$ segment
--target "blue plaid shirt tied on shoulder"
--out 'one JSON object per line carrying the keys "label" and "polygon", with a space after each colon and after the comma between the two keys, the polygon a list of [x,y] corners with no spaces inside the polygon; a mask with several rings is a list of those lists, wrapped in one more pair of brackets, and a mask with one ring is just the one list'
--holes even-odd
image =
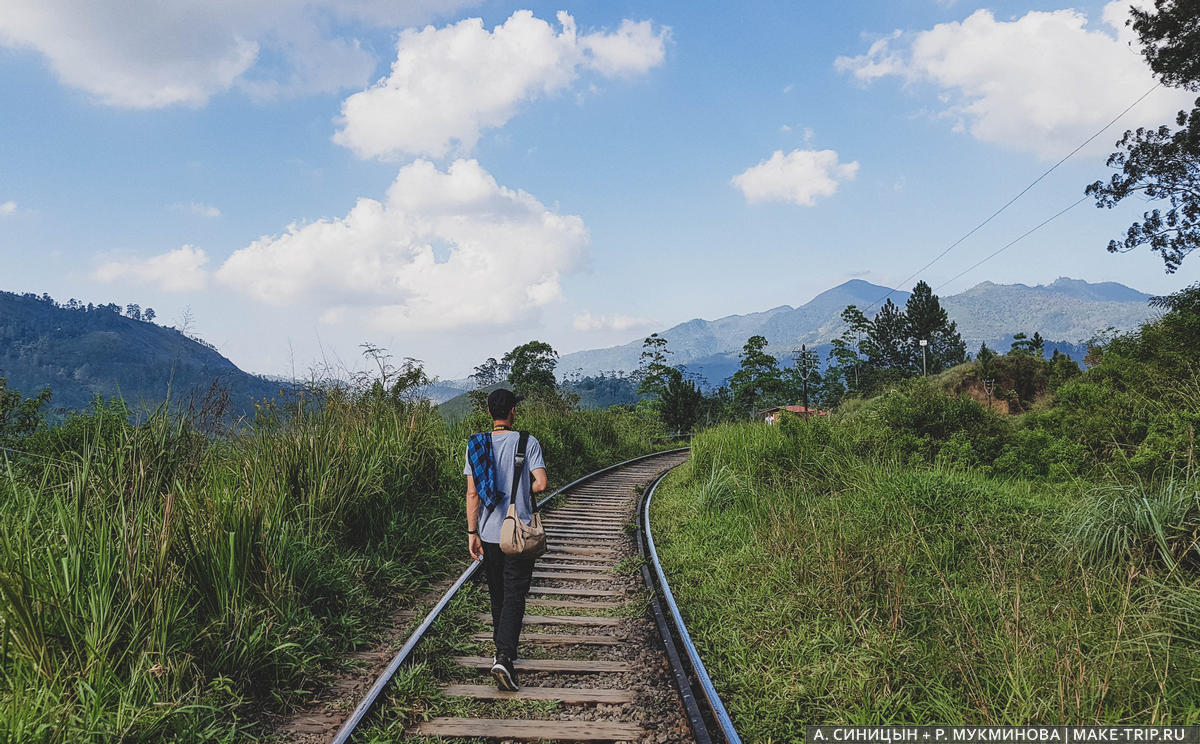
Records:
{"label": "blue plaid shirt tied on shoulder", "polygon": [[495,485],[495,475],[496,469],[493,448],[492,437],[490,433],[477,433],[471,435],[468,440],[467,451],[468,460],[472,469],[476,490],[483,505],[488,509],[494,508],[500,497]]}

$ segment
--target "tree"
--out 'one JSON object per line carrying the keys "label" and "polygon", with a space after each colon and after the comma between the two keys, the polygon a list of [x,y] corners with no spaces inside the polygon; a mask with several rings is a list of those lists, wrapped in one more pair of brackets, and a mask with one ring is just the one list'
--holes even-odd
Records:
{"label": "tree", "polygon": [[839,405],[847,395],[848,391],[847,376],[847,370],[829,365],[823,375],[816,375],[816,385],[810,379],[810,394],[815,406],[829,408]]}
{"label": "tree", "polygon": [[391,355],[383,348],[370,343],[361,343],[363,356],[373,362],[377,369],[377,376],[365,371],[356,375],[355,382],[362,395],[377,402],[384,402],[397,406],[411,400],[425,387],[434,381],[425,373],[422,361],[406,356],[398,366],[393,364]]}
{"label": "tree", "polygon": [[874,370],[893,373],[891,376],[905,376],[913,371],[913,351],[909,343],[909,325],[905,314],[889,298],[870,324],[863,346],[867,354],[868,363]]}
{"label": "tree", "polygon": [[798,402],[803,403],[807,406],[817,406],[826,402],[819,392],[822,387],[823,378],[819,370],[815,352],[811,351],[806,351],[808,358],[806,363],[798,353],[795,365],[784,369],[780,373],[780,392],[783,399],[779,402],[793,403]]}
{"label": "tree", "polygon": [[859,394],[872,394],[885,384],[918,374],[922,371],[921,339],[929,342],[925,352],[926,369],[936,373],[966,360],[965,343],[937,297],[926,282],[920,280],[915,287],[903,311],[888,298],[873,319],[869,319],[854,305],[847,306],[840,317],[848,326],[840,338],[834,341],[830,359],[836,361],[836,376],[840,377]]}
{"label": "tree", "polygon": [[704,396],[694,382],[685,378],[681,370],[668,368],[665,374],[666,383],[661,394],[659,411],[664,425],[670,430],[680,434],[688,434],[696,423],[700,415],[700,409]]}
{"label": "tree", "polygon": [[638,393],[644,395],[652,395],[662,397],[668,384],[672,369],[667,363],[667,357],[672,353],[668,348],[668,342],[666,338],[654,333],[645,338],[639,360],[639,365],[636,376],[639,381]]}
{"label": "tree", "polygon": [[140,306],[135,303],[131,303],[126,306],[126,315],[133,320],[142,320],[142,312]]}
{"label": "tree", "polygon": [[1013,341],[1011,345],[1010,354],[1026,355],[1041,359],[1044,353],[1044,341],[1039,332],[1035,332],[1032,338],[1023,333],[1014,334]]}
{"label": "tree", "polygon": [[995,360],[997,356],[996,352],[988,347],[986,343],[982,343],[976,357],[979,367],[980,376],[985,379],[995,377]]}
{"label": "tree", "polygon": [[26,436],[34,432],[43,420],[42,410],[51,398],[50,388],[43,388],[35,398],[24,398],[18,391],[8,389],[6,377],[0,377],[0,445],[14,441],[16,438]]}
{"label": "tree", "polygon": [[[1122,170],[1106,183],[1098,180],[1086,187],[1085,194],[1094,197],[1098,208],[1113,208],[1124,199],[1136,195],[1167,201],[1166,213],[1157,208],[1144,212],[1141,221],[1132,224],[1121,239],[1111,240],[1108,245],[1109,252],[1126,252],[1143,245],[1160,253],[1166,273],[1174,273],[1185,257],[1200,245],[1200,98],[1191,112],[1179,111],[1175,123],[1179,129],[1173,133],[1168,126],[1126,132],[1116,145],[1119,149],[1108,158],[1107,165]],[[1192,91],[1200,90],[1200,0],[1155,0],[1154,12],[1133,8],[1130,24],[1138,35],[1144,57],[1163,84]]]}
{"label": "tree", "polygon": [[484,388],[499,383],[507,377],[509,370],[494,358],[489,357],[482,363],[474,368],[474,373],[468,377],[475,382],[476,388]]}
{"label": "tree", "polygon": [[927,340],[925,365],[929,373],[937,373],[965,361],[966,355],[965,343],[958,332],[955,322],[949,319],[947,312],[940,304],[939,298],[933,294],[929,284],[919,280],[907,302],[905,313],[908,324],[908,337],[910,348],[914,349],[914,366],[920,363],[919,340]]}
{"label": "tree", "polygon": [[510,371],[506,377],[517,393],[524,395],[553,392],[556,386],[556,380],[554,372],[559,354],[547,343],[535,340],[516,347],[501,358],[501,364]]}
{"label": "tree", "polygon": [[143,313],[143,319],[147,322],[152,322],[156,316],[156,312],[152,309],[154,308],[147,307]]}
{"label": "tree", "polygon": [[840,377],[844,384],[842,394],[848,391],[860,393],[862,389],[861,375],[865,370],[865,361],[862,357],[861,343],[864,336],[870,327],[870,322],[855,305],[850,305],[843,310],[840,317],[847,326],[839,338],[832,340],[832,348],[829,353],[826,376],[835,379]]}
{"label": "tree", "polygon": [[[1126,354],[1145,359],[1155,359],[1157,366],[1177,378],[1185,378],[1193,376],[1200,365],[1200,281],[1166,296],[1152,298],[1149,304],[1165,312],[1158,320],[1144,325],[1134,335],[1133,347]],[[1131,343],[1127,341],[1121,344],[1109,344],[1129,348]]]}
{"label": "tree", "polygon": [[1153,71],[1165,85],[1195,91],[1200,90],[1200,3],[1196,0],[1155,0],[1155,12],[1131,6],[1132,21],[1127,22],[1139,36],[1143,55]]}
{"label": "tree", "polygon": [[775,357],[766,353],[767,339],[760,335],[755,335],[748,339],[740,355],[740,366],[730,379],[730,386],[735,406],[742,412],[749,413],[774,399],[780,393],[782,386],[781,374]]}
{"label": "tree", "polygon": [[1065,382],[1082,374],[1079,365],[1067,355],[1055,350],[1049,364],[1049,375],[1047,389],[1054,393]]}

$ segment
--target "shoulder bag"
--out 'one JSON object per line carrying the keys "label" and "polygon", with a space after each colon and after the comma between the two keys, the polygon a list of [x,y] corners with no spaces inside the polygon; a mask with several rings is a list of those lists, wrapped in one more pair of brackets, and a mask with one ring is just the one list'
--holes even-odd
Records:
{"label": "shoulder bag", "polygon": [[532,516],[530,524],[526,525],[518,516],[516,504],[520,494],[519,489],[521,477],[525,466],[528,432],[521,431],[519,435],[519,440],[514,462],[514,474],[507,513],[501,527],[500,540],[501,550],[507,555],[524,558],[536,558],[547,552],[546,535],[540,519],[538,505],[531,491],[530,498]]}

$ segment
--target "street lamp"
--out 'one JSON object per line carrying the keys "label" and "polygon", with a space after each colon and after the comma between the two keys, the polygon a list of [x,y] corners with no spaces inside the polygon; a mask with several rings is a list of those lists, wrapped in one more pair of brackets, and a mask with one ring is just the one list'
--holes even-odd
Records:
{"label": "street lamp", "polygon": [[926,339],[919,340],[919,344],[922,350],[922,360],[923,376],[927,376],[927,364],[926,360],[927,352],[928,340]]}

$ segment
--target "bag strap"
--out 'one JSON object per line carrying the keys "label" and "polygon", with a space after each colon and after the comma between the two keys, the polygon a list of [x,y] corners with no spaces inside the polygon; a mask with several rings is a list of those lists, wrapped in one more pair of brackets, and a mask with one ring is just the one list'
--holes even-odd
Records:
{"label": "bag strap", "polygon": [[[510,504],[515,504],[515,498],[519,491],[520,479],[525,466],[527,446],[529,433],[525,431],[520,431],[517,449],[514,458],[514,466],[513,483],[509,501]],[[531,493],[530,496],[531,512],[538,512],[538,506]]]}

